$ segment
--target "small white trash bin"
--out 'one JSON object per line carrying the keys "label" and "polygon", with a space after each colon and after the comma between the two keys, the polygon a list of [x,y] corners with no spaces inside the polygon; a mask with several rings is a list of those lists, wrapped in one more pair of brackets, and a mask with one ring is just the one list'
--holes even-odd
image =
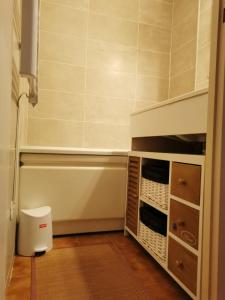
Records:
{"label": "small white trash bin", "polygon": [[19,228],[18,233],[18,254],[24,256],[33,256],[47,252],[51,250],[53,244],[52,239],[52,225],[51,208],[47,206],[33,209],[21,209],[20,212]]}

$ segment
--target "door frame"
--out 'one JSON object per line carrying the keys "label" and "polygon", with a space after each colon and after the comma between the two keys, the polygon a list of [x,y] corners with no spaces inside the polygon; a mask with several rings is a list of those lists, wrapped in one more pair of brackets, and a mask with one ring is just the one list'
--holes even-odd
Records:
{"label": "door frame", "polygon": [[225,80],[225,24],[223,21],[224,16],[225,0],[213,0],[213,16],[211,42],[210,80],[209,85],[209,98],[208,121],[206,152],[206,160],[204,198],[204,221],[202,265],[201,300],[223,300],[225,296],[225,287],[224,283],[225,273],[225,184],[225,157]]}

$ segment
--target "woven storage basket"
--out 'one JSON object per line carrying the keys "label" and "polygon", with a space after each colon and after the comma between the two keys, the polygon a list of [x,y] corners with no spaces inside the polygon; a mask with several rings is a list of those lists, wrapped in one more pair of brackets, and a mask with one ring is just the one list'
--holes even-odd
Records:
{"label": "woven storage basket", "polygon": [[166,261],[166,254],[167,242],[167,238],[164,236],[152,230],[146,226],[141,222],[140,221],[139,232],[139,239],[144,246],[148,249],[155,253],[163,263],[164,262]]}
{"label": "woven storage basket", "polygon": [[169,189],[168,184],[163,184],[159,183],[146,179],[142,177],[141,182],[141,196],[145,201],[150,203],[152,202],[161,208],[162,208],[166,210],[168,209],[168,199]]}

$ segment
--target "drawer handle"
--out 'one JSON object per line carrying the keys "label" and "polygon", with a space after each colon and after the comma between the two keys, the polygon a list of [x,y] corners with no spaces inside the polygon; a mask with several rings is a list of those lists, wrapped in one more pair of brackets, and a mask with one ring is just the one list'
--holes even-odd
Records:
{"label": "drawer handle", "polygon": [[177,223],[177,225],[183,227],[185,224],[185,222],[181,220],[179,220],[175,223]]}
{"label": "drawer handle", "polygon": [[183,268],[183,264],[182,260],[176,260],[176,266],[179,268]]}
{"label": "drawer handle", "polygon": [[184,227],[185,226],[185,222],[181,220],[179,220],[177,221],[172,224],[172,228],[175,230],[177,230],[178,227]]}
{"label": "drawer handle", "polygon": [[187,183],[185,179],[181,178],[179,178],[178,181],[179,184],[182,185],[186,185],[186,183]]}

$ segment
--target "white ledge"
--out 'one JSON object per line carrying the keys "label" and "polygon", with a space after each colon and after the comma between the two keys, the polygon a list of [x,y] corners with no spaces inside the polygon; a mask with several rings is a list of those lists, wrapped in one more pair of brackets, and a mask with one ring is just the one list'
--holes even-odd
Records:
{"label": "white ledge", "polygon": [[205,134],[207,130],[208,96],[208,90],[204,89],[183,95],[179,97],[167,100],[153,105],[147,109],[131,114],[131,137],[140,137],[163,136],[175,135],[196,134]]}
{"label": "white ledge", "polygon": [[130,150],[112,149],[98,149],[80,148],[60,147],[51,147],[31,146],[24,146],[20,147],[20,153],[25,153],[46,154],[68,154],[73,155],[71,154],[78,155],[100,155],[119,156],[127,156],[129,151]]}
{"label": "white ledge", "polygon": [[173,104],[177,102],[182,101],[186,99],[190,99],[197,96],[203,95],[208,93],[208,89],[206,88],[207,89],[203,89],[196,91],[184,94],[180,96],[166,100],[153,104],[148,107],[147,107],[144,109],[136,111],[130,115],[135,115],[151,110],[162,107],[168,105]]}

